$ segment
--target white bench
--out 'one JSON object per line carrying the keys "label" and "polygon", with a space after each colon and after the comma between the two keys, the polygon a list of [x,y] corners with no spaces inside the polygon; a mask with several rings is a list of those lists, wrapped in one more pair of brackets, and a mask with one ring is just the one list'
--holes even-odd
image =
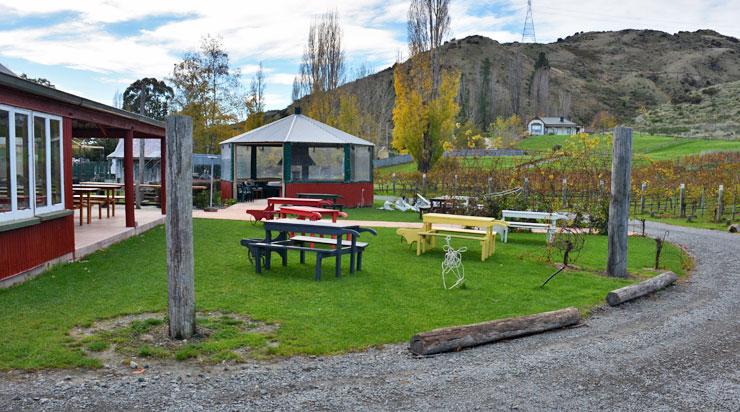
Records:
{"label": "white bench", "polygon": [[[569,218],[565,214],[529,211],[502,210],[502,220],[507,223],[507,228],[502,238],[505,244],[508,239],[508,227],[528,229],[545,229],[548,243],[552,241],[557,229],[557,220],[566,220]],[[511,221],[511,219],[546,220],[550,223]]]}

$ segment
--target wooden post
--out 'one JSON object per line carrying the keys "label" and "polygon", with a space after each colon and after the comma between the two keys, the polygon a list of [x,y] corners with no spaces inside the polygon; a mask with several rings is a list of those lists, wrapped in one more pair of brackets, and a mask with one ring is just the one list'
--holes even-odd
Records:
{"label": "wooden post", "polygon": [[611,182],[611,198],[609,210],[608,235],[608,251],[607,272],[609,276],[627,278],[627,257],[628,253],[627,246],[629,211],[631,164],[632,128],[616,127],[614,131]]}
{"label": "wooden post", "polygon": [[645,197],[647,186],[647,182],[643,182],[641,186],[640,207],[640,214],[644,214],[645,210]]}
{"label": "wooden post", "polygon": [[489,194],[493,193],[493,179],[492,177],[488,177],[487,182],[487,190]]}
{"label": "wooden post", "polygon": [[144,183],[145,159],[145,142],[143,138],[138,138],[139,146],[139,152],[138,171],[138,175],[136,187],[136,209],[141,209],[142,199],[143,193],[141,185]]}
{"label": "wooden post", "polygon": [[702,188],[700,198],[699,207],[701,211],[701,215],[702,217],[704,216],[705,204],[705,189],[702,185]]}
{"label": "wooden post", "polygon": [[133,170],[134,166],[133,159],[133,130],[127,130],[124,139],[124,184],[125,206],[125,215],[126,227],[136,227],[135,214],[135,202],[134,179],[134,175]]}
{"label": "wooden post", "polygon": [[685,184],[681,183],[679,187],[679,207],[680,217],[684,218],[685,216],[686,218],[686,212],[685,191]]}
{"label": "wooden post", "polygon": [[395,195],[396,193],[396,173],[393,173],[392,176],[392,194]]}
{"label": "wooden post", "polygon": [[428,174],[424,173],[422,175],[422,190],[421,188],[422,193],[426,194],[427,182],[427,175]]}
{"label": "wooden post", "polygon": [[722,216],[724,212],[724,187],[723,185],[719,185],[718,192],[717,205],[715,221],[720,222],[722,218]]}
{"label": "wooden post", "polygon": [[166,202],[167,198],[166,193],[167,193],[166,188],[166,138],[162,138],[160,144],[160,202],[161,214],[164,215],[166,214]]}
{"label": "wooden post", "polygon": [[567,190],[567,178],[563,178],[562,181],[562,205],[563,207],[567,207],[568,203]]}
{"label": "wooden post", "polygon": [[525,177],[523,186],[524,202],[526,207],[528,207],[529,203],[528,201],[529,191],[529,181],[527,177],[526,179]]}
{"label": "wooden post", "polygon": [[166,216],[167,261],[168,277],[168,309],[170,337],[176,339],[189,339],[195,332],[194,256],[193,252],[192,215],[192,119],[187,116],[167,116],[166,127],[166,151],[167,164],[166,169],[167,193],[170,209]]}
{"label": "wooden post", "polygon": [[675,282],[678,278],[676,274],[669,271],[661,274],[652,278],[633,285],[626,286],[608,293],[606,298],[607,302],[611,306],[615,306],[623,303],[654,292],[667,286]]}

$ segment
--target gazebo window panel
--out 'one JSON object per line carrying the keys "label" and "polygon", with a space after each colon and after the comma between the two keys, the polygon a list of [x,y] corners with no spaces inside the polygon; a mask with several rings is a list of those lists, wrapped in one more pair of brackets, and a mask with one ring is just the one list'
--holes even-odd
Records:
{"label": "gazebo window panel", "polygon": [[372,172],[371,167],[372,147],[368,146],[352,146],[351,155],[351,180],[354,182],[364,182],[371,181]]}
{"label": "gazebo window panel", "polygon": [[256,178],[262,179],[271,178],[280,178],[282,175],[282,168],[283,148],[280,146],[258,146],[254,148],[257,150],[256,159]]}
{"label": "gazebo window panel", "polygon": [[232,181],[232,147],[230,144],[221,145],[221,179],[228,181]]}
{"label": "gazebo window panel", "polygon": [[238,181],[251,178],[251,155],[252,147],[243,145],[236,145],[235,148],[236,153],[235,160],[236,176],[236,180]]}
{"label": "gazebo window panel", "polygon": [[11,211],[11,174],[10,153],[12,147],[10,143],[10,114],[8,111],[0,110],[0,213]]}
{"label": "gazebo window panel", "polygon": [[291,180],[296,181],[342,181],[344,178],[344,150],[343,146],[313,146],[298,144],[292,146],[291,157]]}

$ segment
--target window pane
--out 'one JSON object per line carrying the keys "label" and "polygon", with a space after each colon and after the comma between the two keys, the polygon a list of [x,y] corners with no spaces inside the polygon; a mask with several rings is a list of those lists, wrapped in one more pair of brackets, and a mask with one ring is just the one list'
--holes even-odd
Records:
{"label": "window pane", "polygon": [[283,148],[279,146],[262,146],[257,149],[256,160],[257,178],[275,178],[279,179],[282,175],[282,162]]}
{"label": "window pane", "polygon": [[28,115],[15,113],[15,155],[16,172],[17,200],[18,210],[29,209],[31,192],[30,181],[30,170],[28,161],[29,157],[29,135],[28,133],[29,119]]}
{"label": "window pane", "polygon": [[48,196],[46,183],[47,181],[46,142],[46,131],[45,118],[34,116],[34,141],[35,165],[36,205],[40,207],[46,206],[48,202]]}
{"label": "window pane", "polygon": [[231,151],[231,145],[227,144],[221,146],[221,165],[220,169],[221,171],[220,175],[222,180],[232,181],[232,174]]}
{"label": "window pane", "polygon": [[9,134],[10,130],[9,119],[9,112],[7,111],[0,110],[0,213],[11,211],[11,187],[10,152],[12,145],[9,144]]}
{"label": "window pane", "polygon": [[320,147],[304,145],[293,145],[291,155],[291,179],[294,181],[340,181],[344,179],[344,149],[342,146],[328,147]]}
{"label": "window pane", "polygon": [[51,147],[50,151],[51,157],[51,175],[52,197],[52,204],[60,204],[62,200],[62,193],[61,170],[62,165],[61,154],[61,132],[60,121],[56,120],[50,120],[50,129]]}
{"label": "window pane", "polygon": [[251,146],[235,146],[236,150],[236,177],[237,181],[251,178]]}
{"label": "window pane", "polygon": [[358,182],[362,181],[366,182],[371,180],[371,175],[370,164],[372,149],[371,147],[363,146],[353,146],[352,155],[352,181]]}

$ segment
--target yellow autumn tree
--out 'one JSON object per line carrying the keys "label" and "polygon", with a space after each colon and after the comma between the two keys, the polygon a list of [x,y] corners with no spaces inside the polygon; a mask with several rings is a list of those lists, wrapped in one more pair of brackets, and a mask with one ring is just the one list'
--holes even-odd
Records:
{"label": "yellow autumn tree", "polygon": [[444,143],[451,140],[455,127],[455,119],[459,110],[456,100],[459,87],[459,75],[455,72],[447,72],[442,74],[438,92],[435,97],[431,91],[431,82],[428,76],[423,76],[424,68],[417,68],[417,73],[407,73],[399,64],[394,71],[394,84],[396,99],[393,114],[394,127],[393,132],[393,145],[397,150],[409,152],[417,163],[418,170],[427,173],[441,156],[444,150]]}
{"label": "yellow autumn tree", "polygon": [[340,92],[339,99],[339,109],[333,126],[343,131],[356,136],[360,136],[362,132],[363,119],[359,107],[358,99],[356,95],[345,92]]}

